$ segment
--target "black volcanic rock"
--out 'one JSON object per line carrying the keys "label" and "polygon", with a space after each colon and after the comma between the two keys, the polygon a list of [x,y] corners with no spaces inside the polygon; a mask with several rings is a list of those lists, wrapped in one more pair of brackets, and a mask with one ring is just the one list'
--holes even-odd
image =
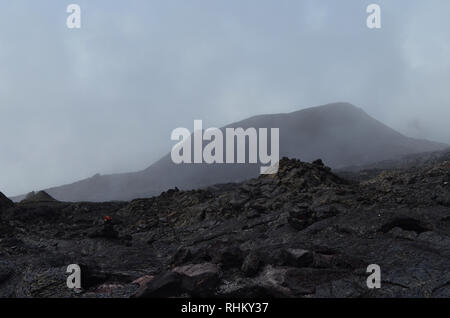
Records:
{"label": "black volcanic rock", "polygon": [[0,191],[0,213],[3,210],[8,208],[14,205],[15,204],[2,193]]}
{"label": "black volcanic rock", "polygon": [[[262,176],[241,183],[216,185],[205,189],[185,191],[171,190],[156,197],[128,202],[82,203],[55,202],[51,204],[36,202],[11,206],[2,213],[0,224],[0,266],[0,296],[53,297],[308,297],[450,297],[450,206],[447,200],[450,196],[450,162],[445,155],[411,168],[386,170],[360,182],[344,180],[320,162],[308,163],[283,157],[278,174]],[[82,291],[70,291],[65,286],[65,266],[81,263],[87,283]],[[370,263],[381,266],[381,289],[368,289],[366,268]],[[105,216],[110,216],[118,236],[89,236],[92,231],[102,227]]]}
{"label": "black volcanic rock", "polygon": [[[255,116],[222,128],[222,130],[229,127],[236,128],[280,128],[280,155],[309,161],[321,158],[326,165],[335,168],[365,165],[383,160],[393,159],[403,155],[439,150],[448,147],[448,145],[406,137],[368,115],[362,109],[346,103],[336,103],[283,114],[276,114]],[[241,164],[237,165],[221,164],[175,165],[168,154],[143,171],[132,173],[96,176],[75,183],[45,190],[51,195],[60,201],[97,201],[126,200],[157,195],[168,189],[176,187],[184,190],[198,188],[220,183],[238,182],[258,176],[260,164]]]}

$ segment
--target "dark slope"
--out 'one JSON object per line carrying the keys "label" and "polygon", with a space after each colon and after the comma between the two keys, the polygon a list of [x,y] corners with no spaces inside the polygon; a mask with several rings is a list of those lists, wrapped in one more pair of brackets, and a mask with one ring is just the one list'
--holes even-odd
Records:
{"label": "dark slope", "polygon": [[10,207],[13,206],[13,202],[9,199],[2,193],[0,191],[0,212],[2,212],[2,210]]}
{"label": "dark slope", "polygon": [[[391,159],[408,154],[439,150],[448,146],[438,143],[406,137],[371,117],[361,109],[346,103],[335,103],[306,109],[286,114],[259,115],[227,126],[231,127],[280,128],[280,157],[285,156],[310,161],[320,157],[329,166],[333,168],[355,165],[364,165],[379,161]],[[191,189],[221,183],[241,181],[258,175],[260,165],[185,165],[174,165],[169,154],[145,170],[134,173],[98,176],[67,185],[46,190],[52,196],[61,201],[96,201],[125,200],[156,195],[165,190],[175,186],[181,189]]]}

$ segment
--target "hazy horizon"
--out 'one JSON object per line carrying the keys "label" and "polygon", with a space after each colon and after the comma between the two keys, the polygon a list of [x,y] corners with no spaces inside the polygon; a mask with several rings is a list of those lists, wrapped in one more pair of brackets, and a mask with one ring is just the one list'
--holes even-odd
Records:
{"label": "hazy horizon", "polygon": [[[433,1],[434,6],[419,0],[406,2],[376,1],[382,8],[382,29],[372,31],[366,27],[366,6],[373,2],[339,3],[328,1],[241,1],[214,2],[203,0],[163,2],[155,1],[114,2],[99,0],[94,2],[83,0],[60,3],[48,0],[38,2],[18,0],[0,4],[0,54],[2,71],[0,75],[0,150],[0,192],[12,196],[76,181],[93,175],[137,171],[145,168],[171,150],[170,132],[177,127],[192,128],[194,119],[201,119],[209,126],[222,126],[259,114],[284,113],[334,102],[350,102],[381,122],[408,136],[450,143],[450,93],[450,44],[448,40],[450,1]],[[68,3],[78,3],[82,10],[82,28],[70,30],[65,26]]]}

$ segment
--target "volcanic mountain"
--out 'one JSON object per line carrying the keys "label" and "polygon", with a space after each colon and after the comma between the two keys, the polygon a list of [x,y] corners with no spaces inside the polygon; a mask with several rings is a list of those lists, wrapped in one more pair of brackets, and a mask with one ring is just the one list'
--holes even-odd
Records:
{"label": "volcanic mountain", "polygon": [[36,193],[33,191],[26,196],[24,200],[21,201],[21,203],[27,203],[46,202],[55,202],[56,200],[47,193],[44,191],[40,191],[37,193]]}
{"label": "volcanic mountain", "polygon": [[[394,159],[409,154],[440,150],[449,147],[447,145],[426,140],[410,138],[396,131],[370,116],[361,109],[348,103],[334,103],[289,113],[262,115],[252,117],[229,125],[220,129],[231,128],[280,128],[280,158],[284,156],[309,161],[322,158],[325,164],[333,168],[364,165],[384,160]],[[161,159],[144,170],[132,173],[105,175],[99,175],[70,184],[45,190],[50,195],[59,201],[99,201],[128,200],[140,197],[154,196],[170,188],[191,189],[222,183],[236,182],[258,176],[260,164],[174,164],[169,153]]]}

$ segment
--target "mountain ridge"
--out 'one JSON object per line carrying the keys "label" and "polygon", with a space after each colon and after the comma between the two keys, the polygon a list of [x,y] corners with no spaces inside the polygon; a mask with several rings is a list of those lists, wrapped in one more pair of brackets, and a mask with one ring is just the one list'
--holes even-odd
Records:
{"label": "mountain ridge", "polygon": [[[361,108],[348,103],[332,103],[303,109],[288,113],[268,114],[256,115],[220,128],[222,130],[231,127],[280,128],[280,157],[284,156],[309,161],[322,158],[327,165],[334,168],[356,165],[362,165],[395,158],[406,154],[440,150],[449,146],[440,143],[407,137],[372,117]],[[135,198],[153,196],[176,186],[182,189],[190,189],[208,186],[218,183],[237,182],[254,177],[258,175],[258,165],[252,164],[222,165],[214,164],[176,165],[171,161],[170,152],[148,167],[140,171],[120,174],[99,175],[61,186],[44,190],[59,201],[97,201],[130,200]]]}

